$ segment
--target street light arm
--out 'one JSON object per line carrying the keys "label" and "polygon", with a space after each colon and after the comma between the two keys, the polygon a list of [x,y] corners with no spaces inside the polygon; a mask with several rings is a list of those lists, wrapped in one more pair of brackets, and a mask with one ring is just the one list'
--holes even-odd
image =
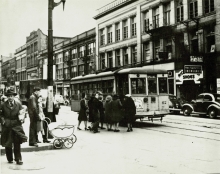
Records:
{"label": "street light arm", "polygon": [[53,1],[53,8],[61,4],[62,2],[63,4],[63,11],[64,9],[65,1],[67,0],[61,0],[61,1],[57,3]]}

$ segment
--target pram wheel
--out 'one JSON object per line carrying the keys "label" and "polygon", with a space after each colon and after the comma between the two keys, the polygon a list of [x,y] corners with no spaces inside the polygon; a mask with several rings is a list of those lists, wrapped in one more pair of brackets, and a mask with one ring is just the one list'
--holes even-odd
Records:
{"label": "pram wheel", "polygon": [[53,146],[57,149],[59,149],[63,147],[63,141],[60,139],[55,139],[53,143]]}
{"label": "pram wheel", "polygon": [[67,148],[71,148],[72,147],[74,142],[70,139],[68,138],[64,140],[64,146]]}
{"label": "pram wheel", "polygon": [[77,137],[73,134],[72,135],[70,138],[73,142],[74,144],[77,140]]}

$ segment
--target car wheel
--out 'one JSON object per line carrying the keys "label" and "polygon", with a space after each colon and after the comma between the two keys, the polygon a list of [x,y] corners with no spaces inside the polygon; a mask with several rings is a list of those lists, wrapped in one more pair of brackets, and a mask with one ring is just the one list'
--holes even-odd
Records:
{"label": "car wheel", "polygon": [[216,118],[217,114],[216,109],[210,109],[208,112],[209,117],[213,119]]}
{"label": "car wheel", "polygon": [[189,116],[191,114],[192,110],[192,109],[188,107],[184,107],[186,108],[183,108],[183,115],[185,116]]}

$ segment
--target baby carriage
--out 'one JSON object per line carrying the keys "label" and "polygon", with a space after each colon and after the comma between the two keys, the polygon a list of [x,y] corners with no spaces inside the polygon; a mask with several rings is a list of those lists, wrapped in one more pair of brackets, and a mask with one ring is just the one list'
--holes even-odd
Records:
{"label": "baby carriage", "polygon": [[67,148],[71,148],[75,142],[76,142],[77,138],[74,134],[75,126],[73,125],[67,125],[60,123],[55,122],[53,123],[48,124],[49,133],[55,138],[53,144],[54,148],[59,149],[61,149],[64,145]]}

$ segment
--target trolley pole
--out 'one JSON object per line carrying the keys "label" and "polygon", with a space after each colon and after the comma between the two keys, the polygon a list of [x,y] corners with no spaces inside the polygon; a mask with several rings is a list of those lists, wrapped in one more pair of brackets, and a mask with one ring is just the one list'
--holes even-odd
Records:
{"label": "trolley pole", "polygon": [[52,16],[52,12],[54,8],[55,7],[59,5],[60,5],[60,3],[63,3],[63,9],[64,11],[65,0],[62,0],[58,3],[55,3],[54,0],[48,0],[48,66],[47,70],[48,78],[47,84],[48,92],[48,100],[47,104],[48,108],[48,117],[51,118],[52,118],[53,112],[53,37]]}

